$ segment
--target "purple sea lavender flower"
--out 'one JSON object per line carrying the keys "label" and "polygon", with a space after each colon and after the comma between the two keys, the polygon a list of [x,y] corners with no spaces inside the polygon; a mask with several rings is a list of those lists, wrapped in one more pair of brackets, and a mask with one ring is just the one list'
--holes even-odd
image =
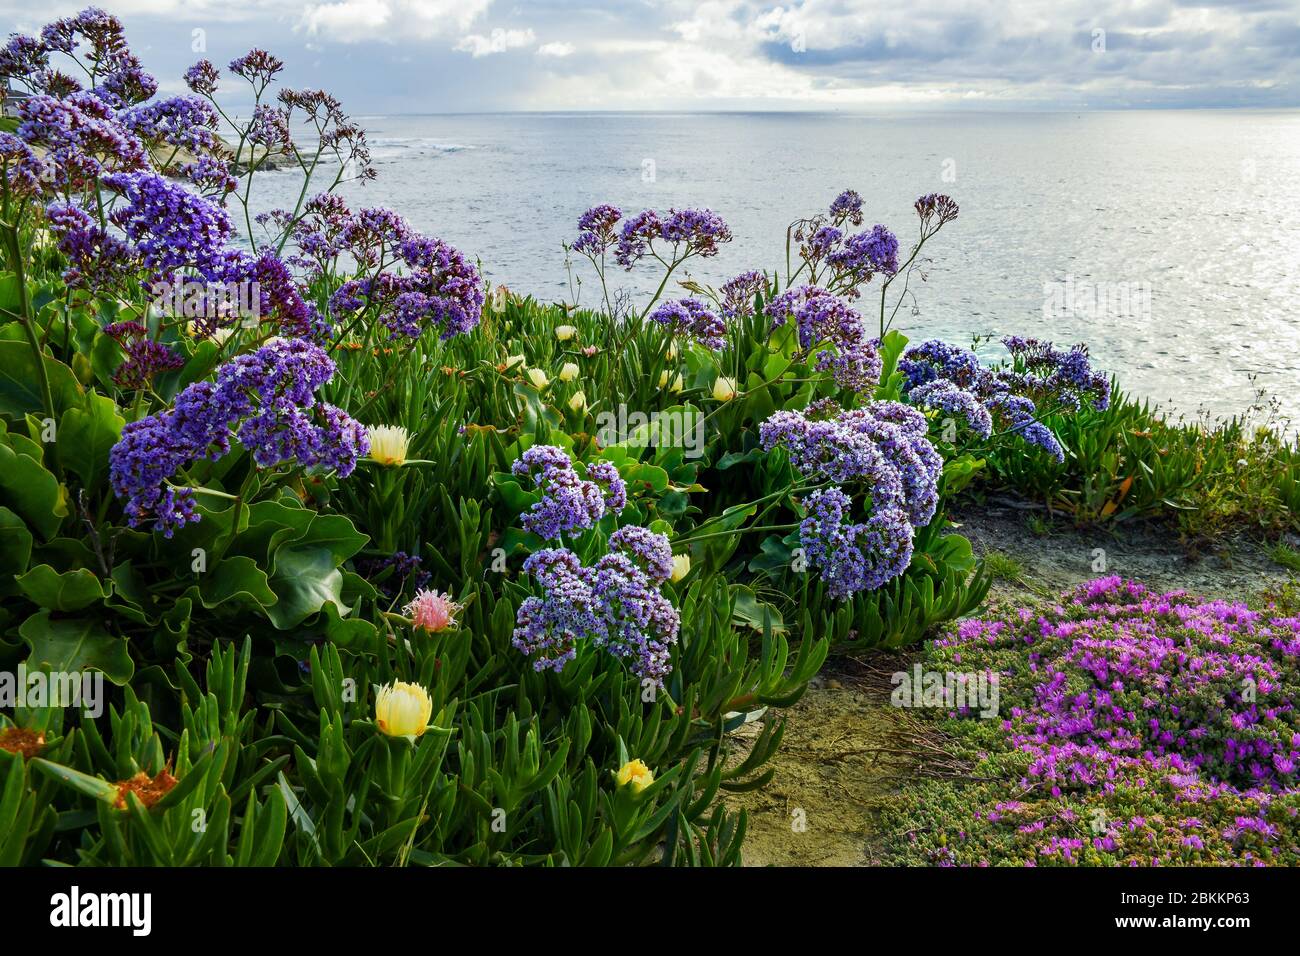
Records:
{"label": "purple sea lavender flower", "polygon": [[34,197],[40,194],[42,187],[42,181],[48,173],[48,167],[27,144],[12,133],[0,132],[0,165],[3,169],[6,183],[10,191],[18,197]]}
{"label": "purple sea lavender flower", "polygon": [[183,79],[192,92],[204,96],[210,97],[215,94],[220,74],[218,69],[208,59],[201,59],[185,71]]}
{"label": "purple sea lavender flower", "polygon": [[118,322],[105,327],[103,333],[118,341],[126,355],[126,361],[117,368],[113,375],[113,382],[125,390],[146,389],[157,374],[178,369],[184,366],[184,358],[170,346],[148,339],[148,329],[136,322]]}
{"label": "purple sea lavender flower", "polygon": [[279,73],[284,69],[284,62],[261,48],[254,48],[246,54],[231,61],[228,66],[231,72],[248,80],[258,87],[264,87]]}
{"label": "purple sea lavender flower", "polygon": [[117,120],[151,149],[161,150],[165,147],[184,149],[196,154],[211,154],[220,147],[217,135],[218,115],[210,103],[195,96],[174,97],[128,108],[118,113]]}
{"label": "purple sea lavender flower", "polygon": [[595,483],[603,488],[604,499],[606,507],[610,512],[620,513],[627,503],[627,487],[613,462],[598,461],[587,465],[585,471],[587,480]]}
{"label": "purple sea lavender flower", "polygon": [[661,584],[669,579],[672,573],[672,550],[668,537],[639,526],[627,525],[617,530],[609,537],[610,550],[621,552],[634,559],[640,569],[656,584]]}
{"label": "purple sea lavender flower", "polygon": [[125,425],[120,441],[110,451],[110,480],[116,496],[124,499],[128,522],[135,527],[153,518],[155,529],[170,537],[178,525],[197,520],[192,489],[167,484],[178,471],[201,458],[219,458],[230,450],[231,429],[238,426],[238,435],[258,464],[269,467],[294,456],[302,467],[325,467],[346,478],[369,448],[365,429],[339,409],[316,401],[314,394],[333,374],[334,364],[319,346],[300,340],[284,340],[266,344],[255,352],[241,355],[218,369],[215,382],[197,382],[181,390],[171,408]]}
{"label": "purple sea lavender flower", "polygon": [[729,318],[747,316],[753,313],[755,300],[758,295],[765,291],[765,282],[762,273],[755,271],[750,271],[741,274],[725,282],[720,289],[722,300],[722,314]]}
{"label": "purple sea lavender flower", "polygon": [[[831,293],[817,286],[806,285],[790,289],[773,299],[765,309],[775,328],[793,316],[796,322],[800,346],[805,355],[817,350],[815,366],[819,371],[830,371],[835,382],[841,387],[860,392],[873,388],[879,381],[883,368],[877,341],[869,336],[861,315]],[[822,344],[831,347],[817,349]]]}
{"label": "purple sea lavender flower", "polygon": [[923,227],[928,231],[932,228],[937,231],[938,228],[957,218],[959,210],[958,204],[946,195],[932,193],[918,198],[914,207]]}
{"label": "purple sea lavender flower", "polygon": [[40,75],[47,69],[49,62],[48,51],[44,43],[35,37],[19,34],[10,35],[6,44],[0,48],[0,77],[12,81],[28,82],[30,78]]}
{"label": "purple sea lavender flower", "polygon": [[78,193],[86,191],[108,172],[140,170],[147,165],[147,151],[141,141],[117,122],[112,109],[96,96],[85,92],[73,94],[64,99],[42,94],[30,97],[19,104],[17,135],[23,142],[42,151],[46,185],[59,193]]}
{"label": "purple sea lavender flower", "polygon": [[113,210],[110,218],[134,245],[146,267],[160,274],[191,267],[205,278],[216,280],[222,272],[227,241],[233,232],[225,209],[153,173],[117,173],[102,179],[104,186],[119,193],[126,202]]}
{"label": "purple sea lavender flower", "polygon": [[679,333],[687,335],[711,350],[719,351],[726,347],[726,327],[724,321],[703,303],[693,298],[665,301],[651,312],[649,318]]}
{"label": "purple sea lavender flower", "polygon": [[800,525],[800,544],[811,566],[818,569],[830,595],[839,599],[847,599],[857,592],[875,589],[906,571],[912,555],[912,527],[903,513],[895,508],[883,508],[863,522],[854,524],[849,518],[852,500],[837,487],[812,492],[804,501],[807,515]]}
{"label": "purple sea lavender flower", "polygon": [[869,278],[877,273],[892,275],[897,272],[899,244],[894,234],[882,225],[876,225],[870,231],[850,236],[839,249],[829,253],[827,260],[830,265],[840,272],[851,274],[860,281]]}
{"label": "purple sea lavender flower", "polygon": [[974,435],[985,439],[991,436],[993,424],[990,412],[973,393],[966,391],[947,379],[935,379],[908,391],[908,399],[918,406],[942,412],[962,419]]}
{"label": "purple sea lavender flower", "polygon": [[591,207],[579,218],[578,225],[580,234],[571,246],[575,251],[593,258],[603,256],[617,240],[615,226],[622,217],[620,208],[607,204]]}
{"label": "purple sea lavender flower", "polygon": [[863,203],[860,195],[852,189],[841,192],[830,205],[829,212],[832,219],[839,226],[846,222],[855,226],[861,225],[863,221],[862,207]]}

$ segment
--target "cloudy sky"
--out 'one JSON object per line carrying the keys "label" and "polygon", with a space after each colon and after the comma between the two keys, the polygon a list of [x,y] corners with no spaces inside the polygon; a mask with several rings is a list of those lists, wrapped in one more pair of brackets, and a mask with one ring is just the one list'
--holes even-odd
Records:
{"label": "cloudy sky", "polygon": [[[1300,0],[794,0],[781,4],[757,0],[580,2],[576,0],[319,0],[99,0],[124,20],[133,46],[169,91],[185,67],[203,55],[221,65],[253,45],[264,46],[288,61],[287,83],[328,88],[357,116],[369,113],[597,109],[1067,109],[1155,107],[1300,107]],[[73,12],[82,4],[0,0],[0,26],[29,33],[50,16]]]}

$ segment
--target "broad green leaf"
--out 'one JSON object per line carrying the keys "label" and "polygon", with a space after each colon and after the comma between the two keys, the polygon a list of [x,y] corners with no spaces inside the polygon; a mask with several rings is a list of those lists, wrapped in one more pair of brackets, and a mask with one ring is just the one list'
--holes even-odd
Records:
{"label": "broad green leaf", "polygon": [[33,537],[26,524],[20,517],[7,507],[0,507],[0,578],[23,573],[27,568],[32,551]]}
{"label": "broad green leaf", "polygon": [[207,572],[199,576],[199,593],[204,606],[211,608],[232,600],[237,600],[258,605],[265,608],[276,603],[276,595],[269,586],[267,576],[253,559],[242,555],[225,558]]}
{"label": "broad green leaf", "polygon": [[783,618],[779,610],[771,604],[759,601],[751,588],[744,586],[736,585],[731,588],[734,597],[733,610],[733,621],[737,624],[759,631],[763,631],[765,618],[773,633],[785,631]]}
{"label": "broad green leaf", "polygon": [[88,569],[80,569],[59,573],[47,564],[39,564],[17,579],[18,587],[35,603],[44,608],[55,611],[70,612],[77,611],[104,599],[107,595],[98,577]]}
{"label": "broad green leaf", "polygon": [[342,575],[337,566],[331,551],[325,547],[291,548],[285,547],[276,552],[275,569],[269,580],[270,587],[280,599],[267,608],[267,613],[276,628],[285,629],[295,627],[308,617],[320,611],[326,602],[341,603]]}
{"label": "broad green leaf", "polygon": [[[0,413],[20,418],[31,412],[45,412],[35,356],[27,342],[0,341]],[[81,403],[84,393],[71,368],[45,355],[44,361],[56,415]]]}
{"label": "broad green leaf", "polygon": [[51,620],[49,610],[44,609],[20,625],[19,633],[32,650],[27,665],[45,670],[69,672],[87,669],[101,670],[114,684],[123,685],[132,677],[134,667],[124,638],[113,637],[97,620],[82,618]]}
{"label": "broad green leaf", "polygon": [[56,533],[63,519],[68,513],[63,491],[54,475],[30,457],[16,453],[6,445],[0,443],[0,493],[6,505],[16,512],[45,538],[49,539]]}
{"label": "broad green leaf", "polygon": [[109,451],[120,438],[125,421],[111,398],[95,393],[89,393],[81,407],[71,408],[64,414],[57,432],[59,455],[64,466],[78,475],[88,489],[96,490],[107,473]]}

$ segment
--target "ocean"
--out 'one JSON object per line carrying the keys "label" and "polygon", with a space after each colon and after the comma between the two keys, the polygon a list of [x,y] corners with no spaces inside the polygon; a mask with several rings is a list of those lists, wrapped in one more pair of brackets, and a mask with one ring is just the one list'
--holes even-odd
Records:
{"label": "ocean", "polygon": [[[1284,415],[1300,420],[1300,111],[1136,111],[1077,113],[834,114],[830,113],[556,113],[361,117],[371,142],[378,181],[344,189],[350,203],[393,207],[423,232],[441,237],[480,261],[489,279],[541,299],[597,304],[599,289],[585,259],[566,265],[562,243],[576,237],[576,218],[591,205],[608,201],[631,213],[647,207],[708,206],[726,218],[735,238],[717,257],[691,262],[690,277],[716,283],[744,270],[783,268],[786,227],[792,220],[820,212],[845,187],[863,195],[867,229],[877,221],[893,229],[905,245],[916,229],[912,203],[919,194],[945,191],[960,202],[961,216],[928,245],[924,276],[894,324],[914,339],[1016,334],[1089,344],[1096,365],[1119,374],[1124,389],[1187,417],[1240,415],[1262,390],[1279,401]],[[297,187],[291,173],[269,173],[254,193],[258,209],[293,203]],[[647,266],[630,274],[613,269],[614,282],[642,294],[658,280]]]}

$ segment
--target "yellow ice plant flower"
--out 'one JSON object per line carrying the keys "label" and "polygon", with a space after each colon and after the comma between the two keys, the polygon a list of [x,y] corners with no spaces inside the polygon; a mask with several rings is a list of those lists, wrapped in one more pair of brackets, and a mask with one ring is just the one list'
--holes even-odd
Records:
{"label": "yellow ice plant flower", "polygon": [[563,341],[567,341],[573,338],[577,331],[576,327],[571,325],[560,325],[555,328],[555,334],[558,340]]}
{"label": "yellow ice plant flower", "polygon": [[550,380],[544,371],[539,368],[535,368],[527,370],[527,376],[532,385],[540,391],[548,386]]}
{"label": "yellow ice plant flower", "polygon": [[575,412],[580,412],[585,410],[587,406],[587,402],[583,391],[577,391],[571,398],[568,403],[568,407]]}
{"label": "yellow ice plant flower", "polygon": [[631,785],[633,794],[639,794],[654,782],[654,774],[641,759],[633,759],[624,764],[616,773],[616,784],[620,787]]}
{"label": "yellow ice plant flower", "polygon": [[574,380],[579,374],[579,368],[577,364],[570,362],[563,365],[558,377],[563,382],[569,382]]}
{"label": "yellow ice plant flower", "polygon": [[522,365],[525,361],[525,355],[520,354],[507,357],[503,366],[503,370],[509,370]]}
{"label": "yellow ice plant flower", "polygon": [[429,725],[432,712],[432,701],[427,691],[417,684],[398,681],[381,687],[377,693],[375,707],[376,725],[381,732],[391,737],[408,736],[420,737]]}
{"label": "yellow ice plant flower", "polygon": [[679,372],[672,380],[670,386],[670,372],[664,369],[659,379],[658,386],[660,389],[667,388],[674,393],[682,392],[683,387],[683,378]]}
{"label": "yellow ice plant flower", "polygon": [[737,394],[737,387],[735,379],[719,376],[714,385],[712,395],[715,400],[722,402],[729,401],[735,398]]}
{"label": "yellow ice plant flower", "polygon": [[671,581],[675,583],[682,580],[689,574],[691,567],[691,560],[689,554],[676,554],[672,556],[672,564]]}
{"label": "yellow ice plant flower", "polygon": [[368,427],[367,432],[370,445],[369,458],[380,464],[387,466],[396,466],[405,463],[409,445],[409,435],[406,428],[398,426],[381,425]]}

